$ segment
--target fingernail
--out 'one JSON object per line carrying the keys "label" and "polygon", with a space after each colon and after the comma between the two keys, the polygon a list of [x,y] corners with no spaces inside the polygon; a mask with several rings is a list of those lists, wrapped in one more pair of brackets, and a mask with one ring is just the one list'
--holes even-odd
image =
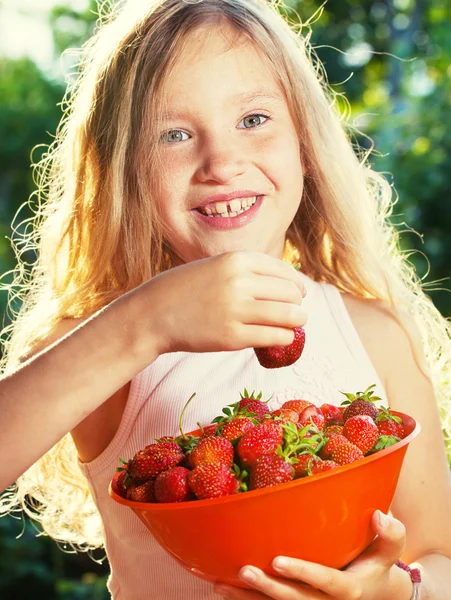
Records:
{"label": "fingernail", "polygon": [[388,516],[382,512],[380,511],[378,511],[378,513],[379,523],[382,528],[385,528],[389,526],[390,522],[390,520]]}
{"label": "fingernail", "polygon": [[273,562],[273,568],[279,571],[283,571],[286,567],[288,567],[289,562],[287,558],[285,557],[276,557]]}
{"label": "fingernail", "polygon": [[240,578],[246,581],[247,582],[251,583],[255,581],[257,577],[257,573],[252,569],[249,567],[247,567],[242,569],[239,573]]}

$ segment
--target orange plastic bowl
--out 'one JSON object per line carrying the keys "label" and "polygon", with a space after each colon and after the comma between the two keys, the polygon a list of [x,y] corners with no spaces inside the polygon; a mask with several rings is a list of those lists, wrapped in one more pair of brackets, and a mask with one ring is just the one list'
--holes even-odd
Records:
{"label": "orange plastic bowl", "polygon": [[153,504],[132,502],[122,498],[109,489],[110,496],[117,502],[132,509],[164,549],[180,564],[194,574],[208,581],[220,581],[242,587],[247,587],[238,577],[238,570],[246,564],[254,565],[269,573],[276,574],[271,567],[272,560],[279,555],[294,557],[336,568],[344,567],[363,551],[375,537],[370,522],[374,510],[388,511],[392,501],[408,444],[420,433],[420,426],[411,416],[392,411],[403,419],[406,437],[397,444],[352,464],[309,477],[271,487],[221,498],[169,504]]}

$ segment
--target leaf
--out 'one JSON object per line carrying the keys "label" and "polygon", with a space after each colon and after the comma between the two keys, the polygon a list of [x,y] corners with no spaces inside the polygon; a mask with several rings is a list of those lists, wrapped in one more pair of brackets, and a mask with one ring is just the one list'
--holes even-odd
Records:
{"label": "leaf", "polygon": [[[356,395],[357,394],[348,393],[340,391],[340,393],[341,393],[346,396],[347,400],[351,402],[355,400],[359,393]],[[344,402],[346,402],[345,400]]]}

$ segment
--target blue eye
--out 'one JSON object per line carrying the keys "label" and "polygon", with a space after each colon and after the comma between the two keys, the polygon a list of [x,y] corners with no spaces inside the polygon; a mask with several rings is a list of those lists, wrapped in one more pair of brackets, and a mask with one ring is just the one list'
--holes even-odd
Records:
{"label": "blue eye", "polygon": [[[251,114],[243,119],[242,122],[251,121],[249,120],[254,120],[262,118],[266,120],[270,118],[269,116],[262,114]],[[244,127],[247,128],[253,128],[258,127],[258,126],[263,124],[262,122],[258,122],[254,125],[249,126],[251,127]]]}
{"label": "blue eye", "polygon": [[[184,132],[180,130],[174,129],[175,130],[170,130],[161,135],[160,141],[165,141],[172,144],[173,143],[185,140],[181,139],[180,138],[181,135],[189,135]],[[168,139],[172,136],[175,135],[178,134],[178,138],[174,139]]]}

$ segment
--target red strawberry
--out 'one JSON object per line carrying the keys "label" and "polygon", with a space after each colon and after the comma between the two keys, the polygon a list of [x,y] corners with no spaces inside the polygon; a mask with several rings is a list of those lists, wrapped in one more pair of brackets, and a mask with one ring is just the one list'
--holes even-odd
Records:
{"label": "red strawberry", "polygon": [[211,464],[204,464],[197,467],[188,474],[188,483],[191,489],[199,499],[215,498],[229,495],[237,493],[239,487],[239,483],[232,472],[230,468],[220,463],[215,463]]}
{"label": "red strawberry", "polygon": [[320,452],[320,457],[324,460],[328,460],[331,458],[333,450],[339,445],[343,443],[347,443],[349,440],[343,435],[332,435],[328,440]]}
{"label": "red strawberry", "polygon": [[281,408],[284,409],[289,409],[294,411],[298,413],[298,414],[302,412],[307,406],[311,406],[312,402],[302,399],[293,399],[295,400],[290,400],[285,402],[282,406]]}
{"label": "red strawberry", "polygon": [[127,476],[127,472],[125,469],[116,472],[113,477],[111,482],[112,490],[118,495],[124,498],[126,497],[127,488],[125,484],[125,480]]}
{"label": "red strawberry", "polygon": [[261,400],[262,392],[259,393],[257,397],[254,397],[254,391],[250,396],[245,388],[244,395],[240,393],[241,399],[237,405],[237,414],[242,416],[246,416],[250,413],[258,420],[263,418],[266,415],[270,413],[270,409],[267,403]]}
{"label": "red strawberry", "polygon": [[365,454],[371,450],[379,436],[379,431],[377,426],[371,417],[367,415],[356,415],[347,420],[344,426],[343,434],[349,441],[355,445]]}
{"label": "red strawberry", "polygon": [[251,465],[261,456],[265,454],[274,453],[278,447],[282,445],[283,439],[283,430],[281,425],[275,422],[268,422],[259,424],[245,434],[238,443],[237,448],[237,452],[243,466],[246,467]]}
{"label": "red strawberry", "polygon": [[137,485],[153,479],[160,473],[181,463],[185,458],[183,451],[177,443],[172,441],[167,441],[146,446],[145,450],[141,450],[129,461],[128,468],[128,473]]}
{"label": "red strawberry", "polygon": [[240,437],[255,426],[254,422],[251,419],[243,417],[234,417],[231,421],[220,428],[220,436],[227,439],[231,441],[236,439]]}
{"label": "red strawberry", "polygon": [[294,477],[295,479],[307,476],[312,465],[321,460],[318,456],[308,451],[307,453],[296,455],[297,462],[293,461]]}
{"label": "red strawberry", "polygon": [[276,485],[289,481],[293,479],[294,472],[291,466],[283,457],[276,455],[263,455],[252,464],[250,475],[250,484],[249,489],[253,490]]}
{"label": "red strawberry", "polygon": [[305,330],[302,327],[294,328],[294,340],[289,346],[278,346],[259,348],[254,348],[255,353],[260,364],[266,368],[277,368],[289,366],[296,362],[302,354],[305,343]]}
{"label": "red strawberry", "polygon": [[156,501],[160,503],[165,503],[182,502],[194,499],[194,495],[188,485],[187,477],[190,472],[186,467],[177,466],[167,471],[160,473],[155,480],[154,485],[154,493]]}
{"label": "red strawberry", "polygon": [[188,456],[188,466],[192,469],[202,464],[213,463],[221,463],[229,467],[232,466],[234,455],[234,448],[230,441],[222,437],[214,436],[210,436],[200,440],[198,444],[191,452]]}
{"label": "red strawberry", "polygon": [[392,414],[391,410],[381,406],[378,416],[376,418],[376,424],[378,427],[380,435],[394,436],[402,440],[405,436],[405,432],[403,423],[401,418]]}
{"label": "red strawberry", "polygon": [[394,436],[400,439],[403,439],[405,435],[404,425],[402,423],[398,423],[390,420],[384,420],[377,423],[380,435],[389,436]]}
{"label": "red strawberry", "polygon": [[286,409],[281,409],[275,410],[270,413],[271,416],[279,417],[281,420],[285,421],[289,421],[295,423],[297,423],[299,419],[299,416],[297,412],[293,410],[284,408]]}
{"label": "red strawberry", "polygon": [[348,398],[341,404],[345,408],[343,412],[343,422],[345,423],[350,417],[358,415],[367,415],[374,419],[377,417],[379,410],[374,404],[375,401],[381,400],[381,398],[373,395],[372,388],[376,386],[374,384],[368,387],[364,392],[357,392],[357,394],[347,393],[341,392]]}
{"label": "red strawberry", "polygon": [[214,423],[201,428],[202,436],[203,437],[208,437],[214,435],[215,435],[218,425]]}
{"label": "red strawberry", "polygon": [[309,471],[309,475],[313,475],[333,469],[341,466],[331,460],[319,460],[314,462],[310,466]]}
{"label": "red strawberry", "polygon": [[343,424],[343,418],[342,413],[338,407],[334,405],[330,404],[324,404],[319,407],[321,411],[325,418],[325,422],[326,426],[329,425],[333,425],[337,424],[339,425]]}
{"label": "red strawberry", "polygon": [[303,426],[307,426],[313,423],[321,431],[324,427],[325,419],[321,412],[319,408],[312,404],[303,409],[299,416],[299,423]]}
{"label": "red strawberry", "polygon": [[333,435],[338,435],[342,434],[343,430],[343,426],[341,425],[329,425],[324,428],[323,432],[326,437],[329,437]]}
{"label": "red strawberry", "polygon": [[152,503],[156,501],[154,491],[154,480],[148,481],[138,486],[131,486],[127,488],[126,498],[131,501]]}
{"label": "red strawberry", "polygon": [[340,446],[336,447],[332,453],[332,460],[339,465],[343,465],[352,463],[365,457],[362,452],[357,446],[349,442],[338,445]]}

